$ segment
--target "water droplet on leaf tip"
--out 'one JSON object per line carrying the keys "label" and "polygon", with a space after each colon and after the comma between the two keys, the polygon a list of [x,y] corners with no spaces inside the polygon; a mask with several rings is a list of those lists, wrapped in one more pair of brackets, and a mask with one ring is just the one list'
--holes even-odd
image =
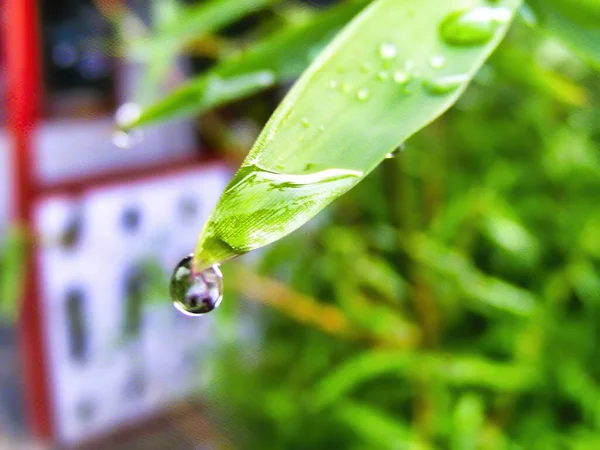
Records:
{"label": "water droplet on leaf tip", "polygon": [[369,99],[370,95],[370,93],[369,89],[365,88],[361,88],[363,89],[358,90],[356,94],[357,99],[361,101],[365,101]]}
{"label": "water droplet on leaf tip", "polygon": [[511,11],[503,7],[477,7],[467,10],[451,12],[442,22],[439,28],[439,32],[442,39],[446,44],[457,46],[475,46],[482,45],[490,41],[499,27],[509,21],[511,17]]}
{"label": "water droplet on leaf tip", "polygon": [[445,64],[445,59],[443,56],[439,55],[434,55],[429,59],[429,63],[430,67],[434,69],[438,69],[442,68]]}
{"label": "water droplet on leaf tip", "polygon": [[379,53],[381,58],[385,60],[389,60],[394,59],[397,55],[397,49],[396,45],[390,42],[384,42],[380,45],[379,49]]}
{"label": "water droplet on leaf tip", "polygon": [[192,253],[181,260],[173,272],[170,283],[170,294],[175,308],[184,314],[190,316],[197,316],[205,314],[217,308],[221,303],[223,291],[222,274],[217,264],[210,267],[198,273],[194,273],[192,268],[193,258]]}
{"label": "water droplet on leaf tip", "polygon": [[125,103],[119,106],[115,112],[115,121],[117,125],[123,127],[135,121],[139,118],[141,114],[141,110],[140,106],[134,103],[128,102],[130,103]]}

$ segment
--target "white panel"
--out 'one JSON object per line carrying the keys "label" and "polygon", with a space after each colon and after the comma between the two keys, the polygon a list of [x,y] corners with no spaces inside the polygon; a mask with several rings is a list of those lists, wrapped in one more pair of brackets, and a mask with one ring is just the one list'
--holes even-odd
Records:
{"label": "white panel", "polygon": [[111,117],[92,117],[87,119],[76,120],[70,119],[47,121],[40,124],[35,134],[36,172],[43,183],[48,184],[75,177],[108,172],[112,170],[138,167],[158,162],[172,161],[193,153],[196,145],[191,124],[179,122],[149,127],[141,132],[140,139],[135,141],[131,148],[124,149],[118,147],[113,143],[114,121]]}
{"label": "white panel", "polygon": [[[59,439],[66,443],[73,443],[131,421],[139,420],[193,389],[198,383],[197,363],[208,354],[207,338],[211,335],[212,317],[188,318],[176,312],[168,298],[143,306],[140,335],[129,340],[123,337],[126,306],[125,280],[139,262],[149,258],[158,262],[166,273],[170,273],[175,264],[193,248],[198,233],[230,177],[230,173],[219,167],[209,167],[143,181],[90,190],[78,197],[55,197],[44,200],[37,208],[36,221],[44,246],[40,251],[47,352],[50,359],[50,380]],[[86,344],[86,358],[75,360],[70,351],[71,336],[67,311],[67,292],[75,286],[83,291],[82,319]],[[58,244],[61,233],[75,217],[81,217],[82,225],[78,243],[68,248]]]}

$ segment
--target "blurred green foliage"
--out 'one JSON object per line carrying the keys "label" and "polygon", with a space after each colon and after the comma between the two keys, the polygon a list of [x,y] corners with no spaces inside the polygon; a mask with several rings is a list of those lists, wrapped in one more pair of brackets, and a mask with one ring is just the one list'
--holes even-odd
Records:
{"label": "blurred green foliage", "polygon": [[[221,347],[215,358],[211,388],[204,393],[235,447],[253,449],[600,449],[600,363],[595,346],[600,336],[600,132],[600,78],[581,53],[529,20],[530,8],[524,14],[454,108],[408,142],[403,152],[384,164],[308,226],[267,249],[248,264],[231,263],[224,268],[228,291],[219,314]],[[273,91],[205,114],[206,123],[223,125],[203,130],[207,142],[230,149],[240,143],[240,123],[261,125],[273,105]]]}

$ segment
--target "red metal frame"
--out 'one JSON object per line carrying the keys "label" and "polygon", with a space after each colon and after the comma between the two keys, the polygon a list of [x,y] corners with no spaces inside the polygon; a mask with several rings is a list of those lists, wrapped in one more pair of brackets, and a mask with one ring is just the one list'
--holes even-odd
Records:
{"label": "red metal frame", "polygon": [[[31,224],[34,198],[34,183],[32,147],[32,135],[38,116],[41,95],[38,23],[37,9],[35,0],[4,0],[2,31],[4,47],[6,82],[6,98],[7,124],[11,135],[14,153],[12,159],[14,166],[13,174],[14,216],[19,225],[27,227]],[[49,438],[52,434],[53,426],[50,413],[49,394],[42,341],[43,333],[35,267],[36,263],[34,253],[30,251],[26,257],[27,264],[24,280],[24,295],[19,323],[20,338],[26,414],[31,433],[38,438]]]}

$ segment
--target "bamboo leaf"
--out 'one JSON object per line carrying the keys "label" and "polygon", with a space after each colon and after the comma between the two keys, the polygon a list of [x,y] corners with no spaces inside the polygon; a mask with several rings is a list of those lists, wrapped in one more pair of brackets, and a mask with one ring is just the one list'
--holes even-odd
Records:
{"label": "bamboo leaf", "polygon": [[332,8],[317,15],[312,19],[300,25],[290,25],[268,37],[237,57],[222,62],[202,75],[187,83],[163,99],[147,107],[135,121],[120,126],[125,130],[176,117],[187,116],[198,113],[234,100],[248,96],[282,82],[288,82],[299,76],[308,65],[312,51],[324,47],[334,34],[367,4],[368,0],[353,0]]}
{"label": "bamboo leaf", "polygon": [[239,171],[228,186],[200,236],[195,255],[195,266],[198,270],[276,241],[304,224],[336,198],[354,186],[404,140],[439,116],[454,103],[475,73],[502,38],[519,0],[498,1],[491,6],[483,0],[456,0],[441,2],[434,0],[378,0],[371,4],[336,37],[298,81],[271,118]]}
{"label": "bamboo leaf", "polygon": [[545,28],[560,39],[577,54],[598,69],[600,69],[600,3],[596,0],[529,0],[531,5]]}

